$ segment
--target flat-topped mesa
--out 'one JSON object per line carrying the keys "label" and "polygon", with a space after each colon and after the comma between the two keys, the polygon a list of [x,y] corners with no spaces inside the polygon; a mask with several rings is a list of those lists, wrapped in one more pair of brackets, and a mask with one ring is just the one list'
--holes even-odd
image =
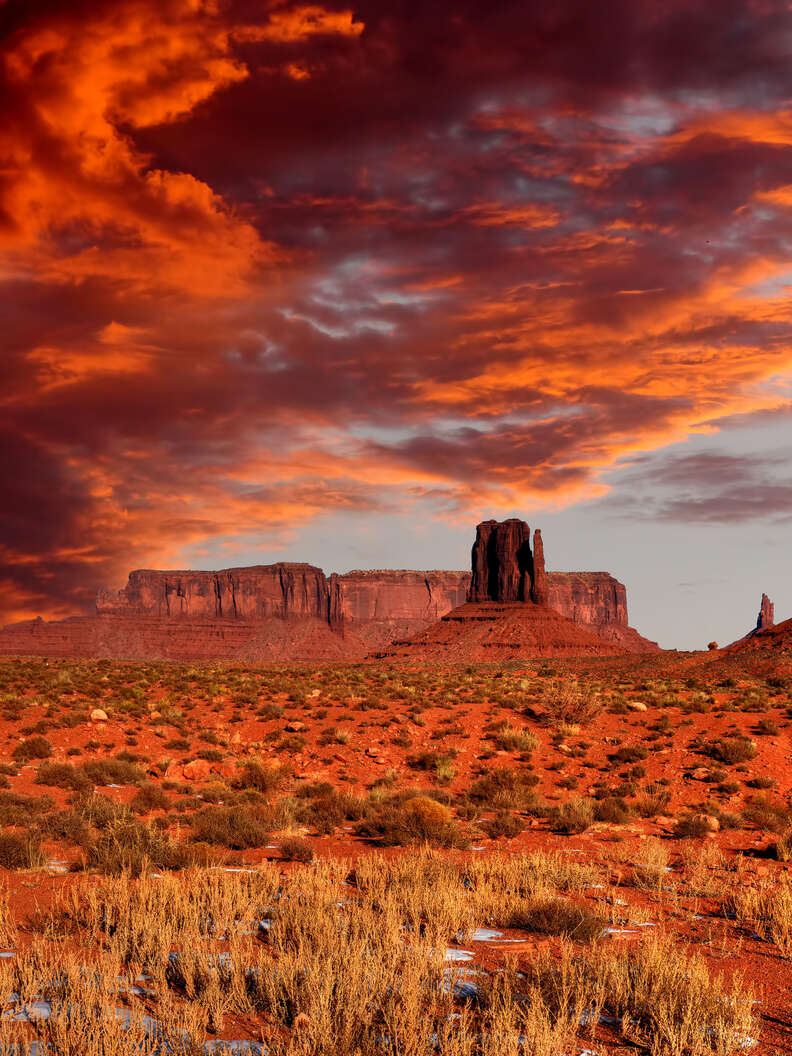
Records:
{"label": "flat-topped mesa", "polygon": [[196,617],[219,619],[249,619],[312,617],[328,620],[329,588],[324,572],[317,567],[304,563],[277,563],[272,565],[227,569],[219,571],[171,571],[137,570],[130,573],[127,585],[117,592],[100,591],[96,604],[97,614],[123,616]]}
{"label": "flat-topped mesa", "polygon": [[766,594],[762,594],[761,604],[757,619],[756,630],[761,630],[775,626],[774,615],[774,606]]}
{"label": "flat-topped mesa", "polygon": [[473,602],[498,601],[502,602],[525,601],[531,600],[534,570],[534,563],[530,545],[530,529],[526,522],[514,518],[501,522],[491,520],[480,523],[476,530],[476,538],[472,551],[472,578],[468,600]]}

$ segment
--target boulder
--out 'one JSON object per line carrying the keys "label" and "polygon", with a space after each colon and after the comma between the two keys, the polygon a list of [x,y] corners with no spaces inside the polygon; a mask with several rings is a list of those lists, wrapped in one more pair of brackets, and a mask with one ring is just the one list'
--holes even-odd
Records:
{"label": "boulder", "polygon": [[182,771],[184,779],[188,781],[205,781],[209,779],[211,772],[210,764],[206,760],[200,759],[196,759],[184,765]]}
{"label": "boulder", "polygon": [[104,722],[108,721],[108,715],[104,710],[99,708],[94,708],[90,714],[90,720],[93,722]]}

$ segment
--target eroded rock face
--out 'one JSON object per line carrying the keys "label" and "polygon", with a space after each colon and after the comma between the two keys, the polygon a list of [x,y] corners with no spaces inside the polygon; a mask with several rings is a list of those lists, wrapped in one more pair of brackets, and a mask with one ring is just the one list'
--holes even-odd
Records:
{"label": "eroded rock face", "polygon": [[628,626],[626,587],[607,572],[552,572],[547,574],[548,592],[547,604],[577,623],[590,626],[607,625]]}
{"label": "eroded rock face", "polygon": [[480,523],[477,527],[476,538],[472,552],[472,579],[469,597],[471,602],[492,601],[530,601],[533,578],[533,558],[530,545],[530,529],[526,522],[513,518],[502,522],[491,520]]}
{"label": "eroded rock face", "polygon": [[172,617],[208,617],[216,619],[251,619],[305,617],[327,618],[329,594],[328,582],[322,570],[307,563],[278,563],[273,565],[228,569],[216,572],[139,570],[131,572],[126,587],[116,592],[100,591],[96,604],[97,614]]}
{"label": "eroded rock face", "polygon": [[756,629],[761,630],[775,626],[774,615],[774,606],[766,594],[762,594],[761,604],[757,619]]}
{"label": "eroded rock face", "polygon": [[465,601],[470,580],[469,573],[442,571],[377,570],[373,571],[358,571],[330,575],[330,625],[351,624],[374,620],[435,620]]}

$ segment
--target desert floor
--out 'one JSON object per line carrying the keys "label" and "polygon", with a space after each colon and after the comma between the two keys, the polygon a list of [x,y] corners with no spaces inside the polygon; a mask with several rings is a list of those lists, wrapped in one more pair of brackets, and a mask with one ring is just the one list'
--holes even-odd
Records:
{"label": "desert floor", "polygon": [[605,1053],[635,1049],[656,1053],[784,1052],[792,1049],[792,807],[792,680],[782,665],[692,654],[580,662],[552,661],[432,669],[380,664],[241,667],[12,659],[0,663],[0,860],[2,883],[0,914],[0,1051],[108,1054],[133,1052],[418,1053]]}

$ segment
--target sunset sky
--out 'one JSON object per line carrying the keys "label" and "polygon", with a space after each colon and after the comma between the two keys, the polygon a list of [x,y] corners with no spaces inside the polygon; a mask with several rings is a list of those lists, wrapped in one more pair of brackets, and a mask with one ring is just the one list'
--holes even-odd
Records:
{"label": "sunset sky", "polygon": [[690,648],[736,639],[752,625],[763,589],[776,601],[776,618],[792,617],[792,6],[775,0],[557,0],[542,2],[368,0],[352,7],[248,0],[0,0],[0,261],[2,342],[0,621],[91,611],[97,586],[122,586],[131,567],[205,567],[304,559],[333,572],[363,567],[466,568],[477,520],[518,515],[543,529],[548,568],[609,570],[627,584],[632,623],[663,645]]}

